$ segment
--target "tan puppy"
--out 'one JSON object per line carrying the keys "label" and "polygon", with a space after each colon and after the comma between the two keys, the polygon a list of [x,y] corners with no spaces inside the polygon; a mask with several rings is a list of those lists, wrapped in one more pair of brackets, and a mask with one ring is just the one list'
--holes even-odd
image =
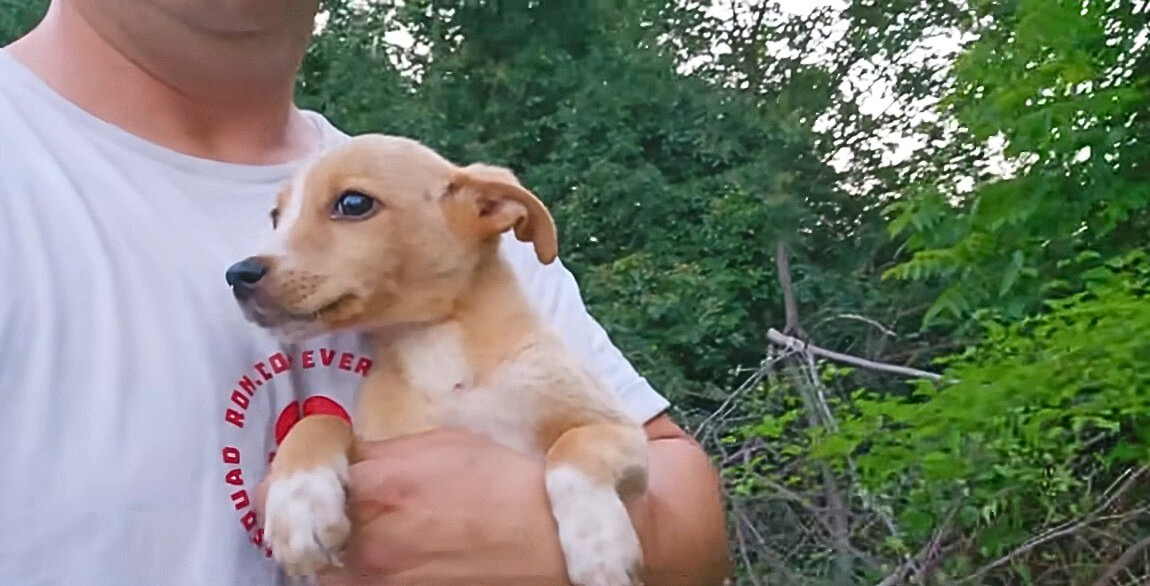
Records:
{"label": "tan puppy", "polygon": [[279,448],[269,476],[265,528],[275,556],[291,575],[311,575],[337,561],[351,530],[345,507],[348,471],[356,440],[378,440],[440,427],[461,427],[546,461],[546,486],[571,582],[580,586],[627,586],[640,583],[641,547],[622,500],[646,490],[648,455],[642,425],[627,416],[613,393],[581,367],[533,310],[497,249],[503,233],[512,229],[519,240],[533,243],[539,261],[550,264],[557,256],[556,229],[547,208],[506,169],[478,164],[460,168],[412,139],[366,134],[327,152],[302,169],[280,194],[272,214],[274,236],[261,253],[239,262],[228,270],[228,280],[247,318],[291,341],[341,329],[370,332],[376,364],[364,384],[353,427],[334,415],[308,415],[291,429]]}

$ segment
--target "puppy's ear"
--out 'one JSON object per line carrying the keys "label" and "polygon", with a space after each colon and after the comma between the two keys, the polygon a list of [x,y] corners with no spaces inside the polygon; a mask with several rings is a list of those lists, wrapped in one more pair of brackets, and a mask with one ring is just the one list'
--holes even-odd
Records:
{"label": "puppy's ear", "polygon": [[558,246],[555,223],[546,206],[533,194],[522,186],[512,172],[504,168],[481,164],[473,164],[461,169],[452,182],[452,188],[457,192],[465,193],[473,209],[469,210],[470,219],[483,236],[494,236],[513,228],[516,237],[522,242],[532,242],[538,259],[545,264],[553,262],[557,256]]}

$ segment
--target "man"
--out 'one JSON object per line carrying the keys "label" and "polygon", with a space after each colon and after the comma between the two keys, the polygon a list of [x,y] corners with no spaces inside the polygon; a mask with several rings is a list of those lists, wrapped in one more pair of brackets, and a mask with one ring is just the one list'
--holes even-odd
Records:
{"label": "man", "polygon": [[[293,107],[293,80],[311,33],[318,0],[55,0],[38,28],[0,52],[0,390],[5,407],[0,413],[0,575],[5,583],[24,585],[255,585],[280,583],[263,537],[256,494],[278,439],[302,413],[351,408],[355,389],[372,366],[364,344],[352,335],[327,336],[286,351],[242,319],[222,279],[226,266],[249,252],[270,227],[267,215],[275,190],[304,156],[346,138],[319,115]],[[331,584],[563,584],[562,559],[546,502],[541,464],[462,432],[444,431],[372,445],[351,476],[353,515],[364,527],[354,538],[344,568],[324,578]],[[506,250],[533,299],[586,362],[610,382],[635,417],[646,422],[653,457],[649,492],[628,505],[643,542],[651,584],[717,584],[726,574],[725,526],[716,475],[704,453],[664,414],[667,403],[637,374],[585,310],[572,276],[560,265],[540,266],[523,244]]]}

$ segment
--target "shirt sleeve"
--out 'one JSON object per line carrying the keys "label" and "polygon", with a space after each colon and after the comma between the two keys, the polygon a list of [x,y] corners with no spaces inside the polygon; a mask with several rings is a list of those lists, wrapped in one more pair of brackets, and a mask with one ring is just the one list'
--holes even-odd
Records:
{"label": "shirt sleeve", "polygon": [[514,269],[528,297],[578,358],[616,393],[629,415],[644,423],[664,412],[669,407],[669,401],[653,388],[614,344],[605,330],[588,312],[573,274],[557,259],[549,265],[544,265],[537,260],[531,244],[520,242],[510,232],[504,236],[501,250]]}

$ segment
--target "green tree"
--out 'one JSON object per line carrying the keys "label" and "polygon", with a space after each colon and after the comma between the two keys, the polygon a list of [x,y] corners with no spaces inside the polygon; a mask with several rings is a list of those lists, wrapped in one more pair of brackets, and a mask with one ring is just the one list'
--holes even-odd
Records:
{"label": "green tree", "polygon": [[892,233],[904,237],[914,257],[889,271],[892,277],[917,280],[940,279],[949,283],[926,318],[962,319],[983,308],[1016,318],[1036,309],[1041,299],[1065,285],[1077,289],[1082,283],[1076,275],[1090,266],[1077,261],[1079,253],[1090,250],[1108,257],[1141,245],[1148,226],[1147,205],[1150,201],[1147,160],[1150,129],[1144,115],[1150,103],[1146,85],[1150,64],[1144,37],[1150,17],[1137,2],[1086,3],[1068,0],[1018,0],[1001,3],[983,3],[972,16],[971,32],[979,38],[956,64],[954,88],[943,105],[977,145],[998,138],[1003,144],[1000,173],[977,173],[972,189],[964,189],[943,157],[934,185],[922,184],[914,196],[896,204],[898,216],[891,225]]}
{"label": "green tree", "polygon": [[[834,176],[815,154],[811,135],[762,109],[745,95],[716,86],[703,77],[680,75],[675,50],[658,39],[670,35],[670,25],[699,26],[702,7],[683,7],[667,2],[648,1],[609,6],[603,3],[508,3],[426,2],[381,7],[374,15],[337,7],[303,76],[304,95],[350,129],[413,133],[458,160],[486,160],[509,166],[551,206],[560,224],[562,257],[580,279],[592,309],[639,367],[673,397],[717,391],[731,384],[730,366],[758,361],[763,334],[779,304],[772,290],[775,233],[795,233],[816,219],[793,198],[793,174]],[[414,49],[378,49],[382,15],[404,24],[416,40]],[[386,104],[361,98],[358,91],[339,91],[334,79],[362,79],[370,68],[374,78],[361,84],[365,92],[391,101]],[[326,38],[338,44],[338,53],[325,49]],[[804,190],[827,192],[813,180]]]}
{"label": "green tree", "polygon": [[48,4],[48,0],[0,0],[0,46],[4,46],[17,39],[24,34],[41,19],[46,10]]}

